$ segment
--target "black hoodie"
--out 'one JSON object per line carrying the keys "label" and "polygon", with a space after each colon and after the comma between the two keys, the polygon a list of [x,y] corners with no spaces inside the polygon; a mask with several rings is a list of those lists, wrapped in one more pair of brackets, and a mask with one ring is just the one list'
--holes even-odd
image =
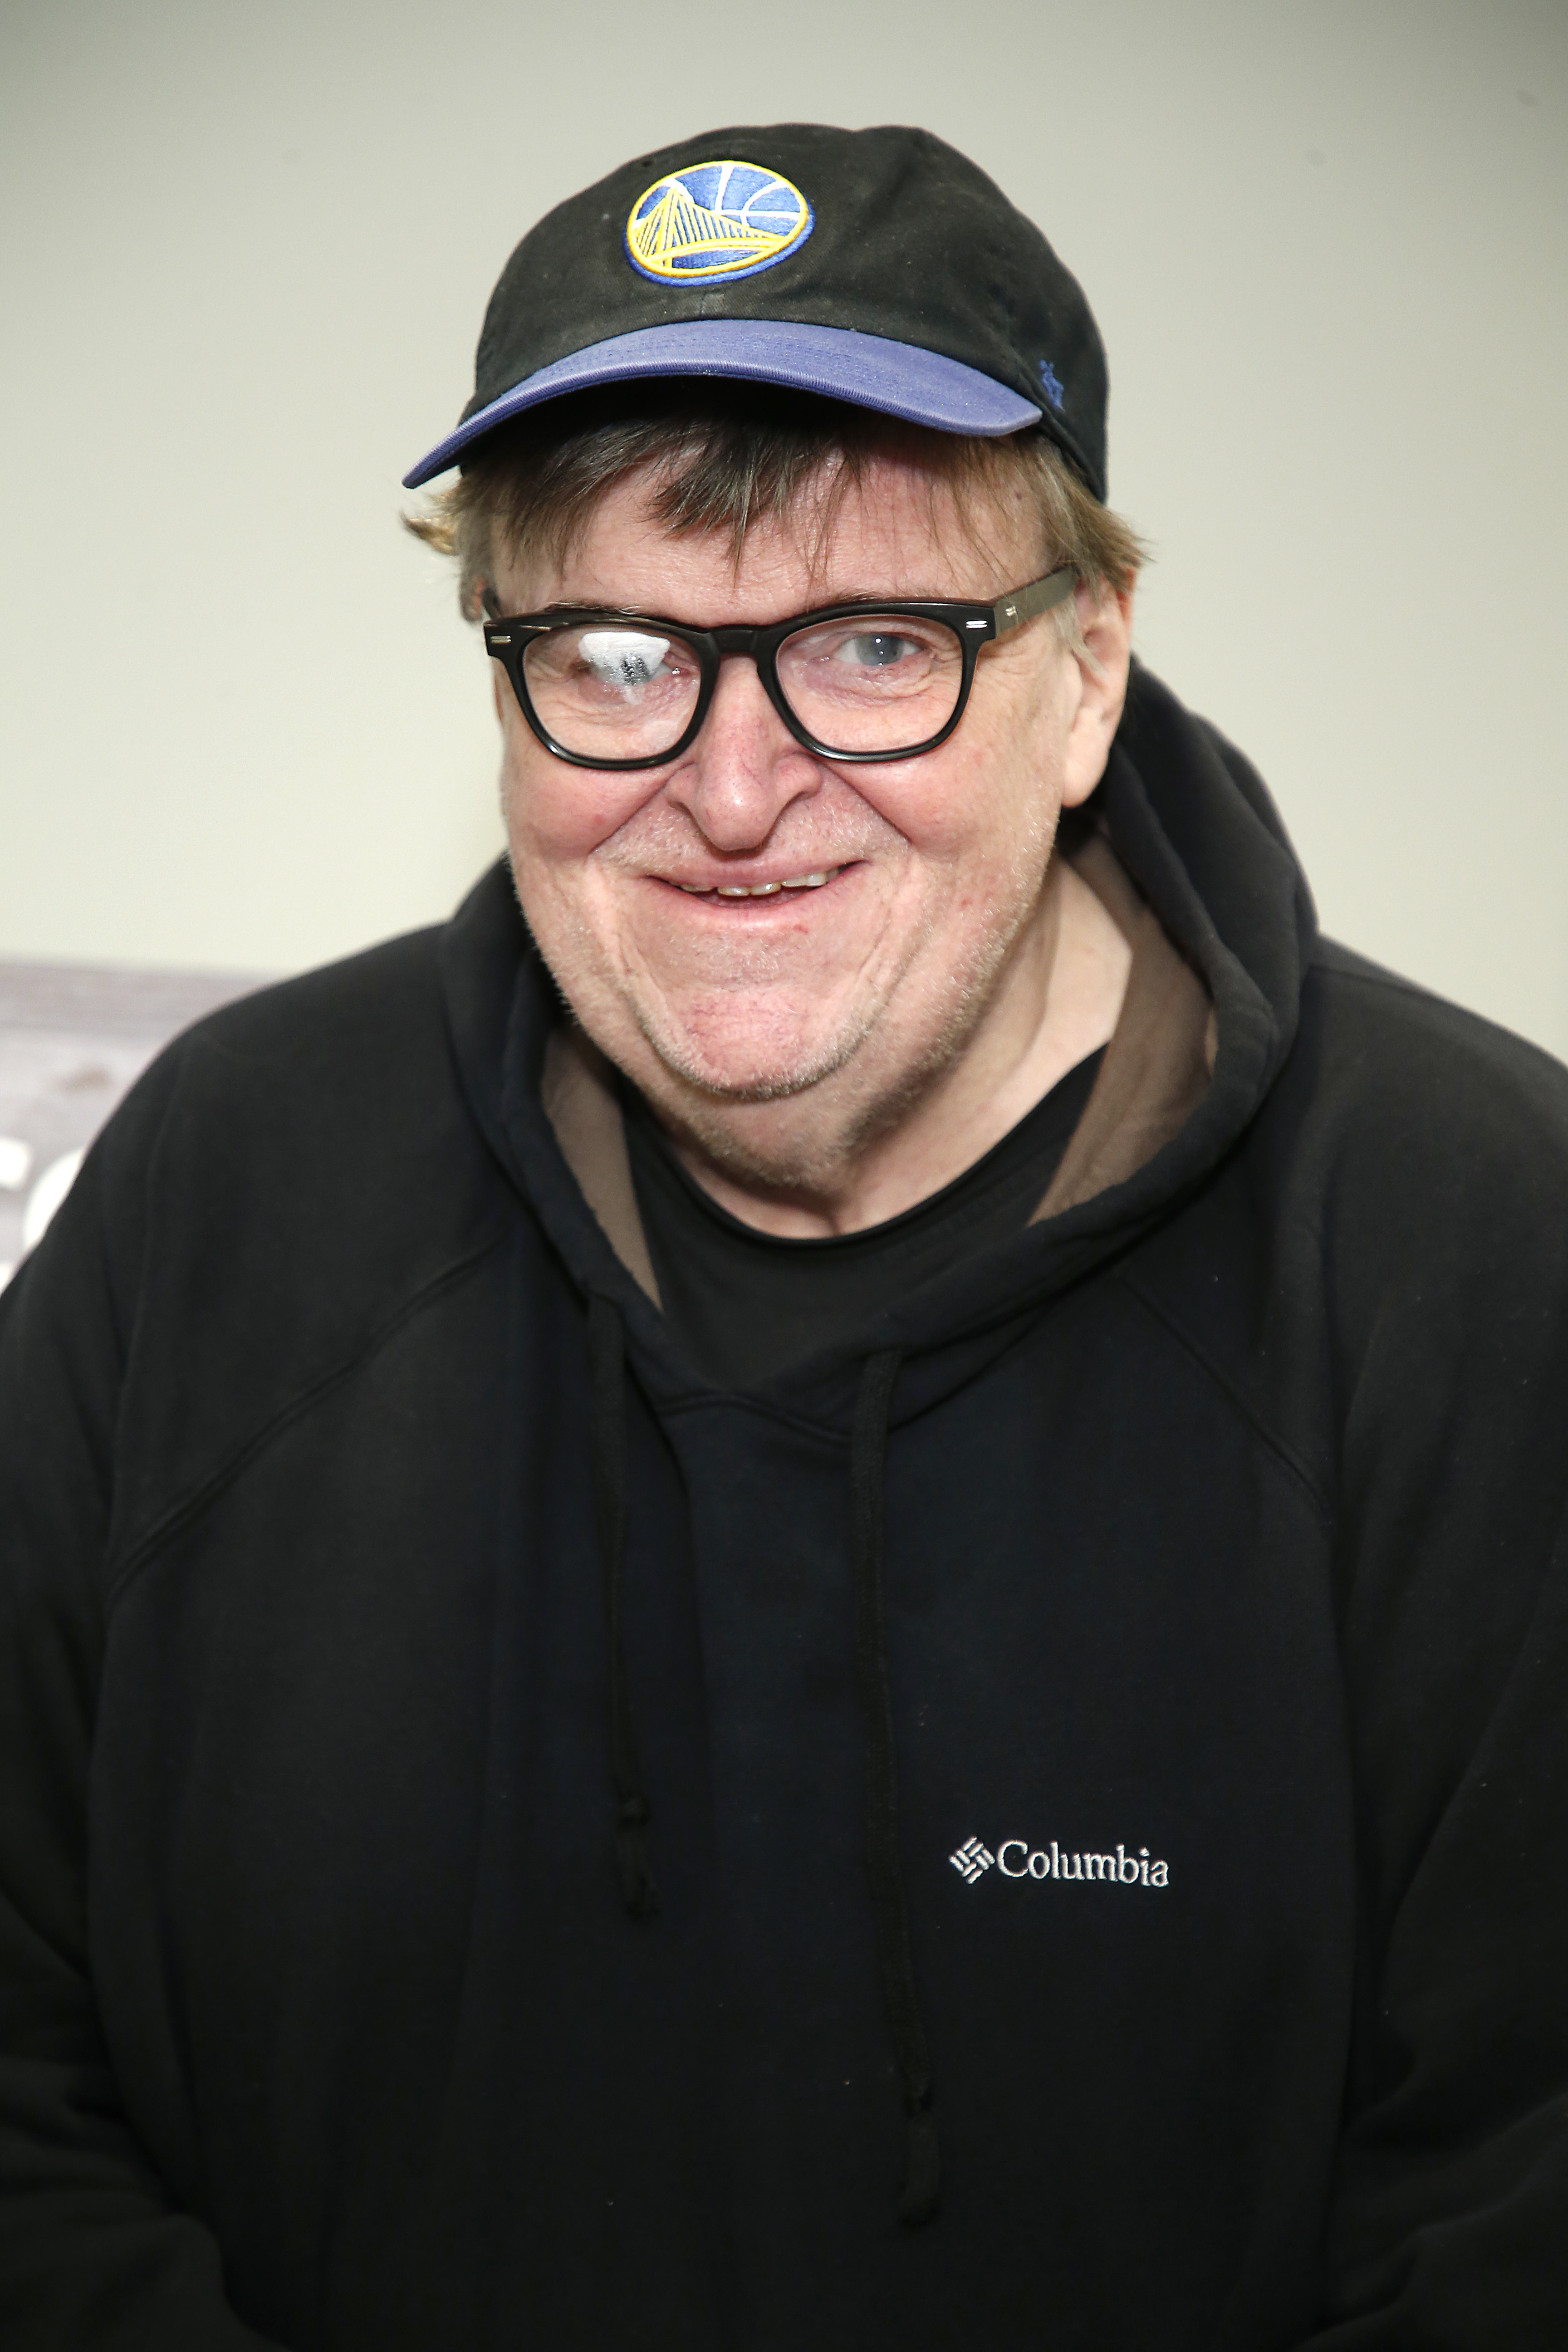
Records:
{"label": "black hoodie", "polygon": [[707,1388],[656,1307],[614,1097],[569,1032],[499,869],[449,924],[222,1011],[167,1052],[105,1132],[47,1239],[0,1303],[0,2336],[8,2352],[1142,2352],[1546,2348],[1568,2342],[1568,1076],[1541,1054],[1316,940],[1305,890],[1263,790],[1243,761],[1141,677],[1079,855],[1136,943],[1127,1012],[1037,1221],[905,1297],[876,1328],[742,1395]]}

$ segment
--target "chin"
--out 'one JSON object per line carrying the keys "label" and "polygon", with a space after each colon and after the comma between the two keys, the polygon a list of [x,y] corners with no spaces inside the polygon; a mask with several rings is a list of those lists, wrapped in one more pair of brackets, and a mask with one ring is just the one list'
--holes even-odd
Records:
{"label": "chin", "polygon": [[865,1027],[854,1025],[826,1034],[819,1028],[804,1029],[792,1022],[762,1024],[762,1034],[750,1023],[736,1035],[732,1021],[724,1024],[731,1034],[718,1038],[701,1022],[676,1024],[665,1020],[641,1019],[637,1026],[665,1074],[713,1106],[780,1101],[801,1095],[841,1069],[860,1045]]}

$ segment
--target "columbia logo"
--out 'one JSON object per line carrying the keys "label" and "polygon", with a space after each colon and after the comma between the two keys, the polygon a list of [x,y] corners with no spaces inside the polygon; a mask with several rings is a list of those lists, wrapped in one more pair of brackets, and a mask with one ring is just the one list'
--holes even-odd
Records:
{"label": "columbia logo", "polygon": [[994,1864],[995,1857],[978,1837],[971,1836],[949,1858],[952,1864],[969,1884],[973,1884]]}
{"label": "columbia logo", "polygon": [[972,1836],[948,1857],[952,1864],[970,1885],[994,1865],[999,1878],[1057,1882],[1096,1882],[1160,1890],[1170,1885],[1170,1866],[1164,1859],[1152,1856],[1147,1845],[1131,1852],[1120,1842],[1112,1852],[1064,1852],[1054,1839],[1047,1848],[1013,1836],[1001,1841],[994,1853],[976,1836]]}

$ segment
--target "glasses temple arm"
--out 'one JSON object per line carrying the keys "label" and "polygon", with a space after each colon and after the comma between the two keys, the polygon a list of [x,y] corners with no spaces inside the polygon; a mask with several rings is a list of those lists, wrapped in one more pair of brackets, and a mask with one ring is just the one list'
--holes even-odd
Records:
{"label": "glasses temple arm", "polygon": [[1078,576],[1075,566],[1068,565],[1000,600],[993,609],[995,632],[999,636],[1063,602],[1073,591]]}

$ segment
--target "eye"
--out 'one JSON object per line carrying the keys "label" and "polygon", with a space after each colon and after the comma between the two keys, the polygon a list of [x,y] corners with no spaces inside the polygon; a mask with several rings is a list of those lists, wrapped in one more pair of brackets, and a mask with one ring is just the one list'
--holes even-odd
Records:
{"label": "eye", "polygon": [[865,668],[889,668],[925,650],[913,638],[889,631],[879,630],[855,634],[841,639],[831,658],[844,665]]}

